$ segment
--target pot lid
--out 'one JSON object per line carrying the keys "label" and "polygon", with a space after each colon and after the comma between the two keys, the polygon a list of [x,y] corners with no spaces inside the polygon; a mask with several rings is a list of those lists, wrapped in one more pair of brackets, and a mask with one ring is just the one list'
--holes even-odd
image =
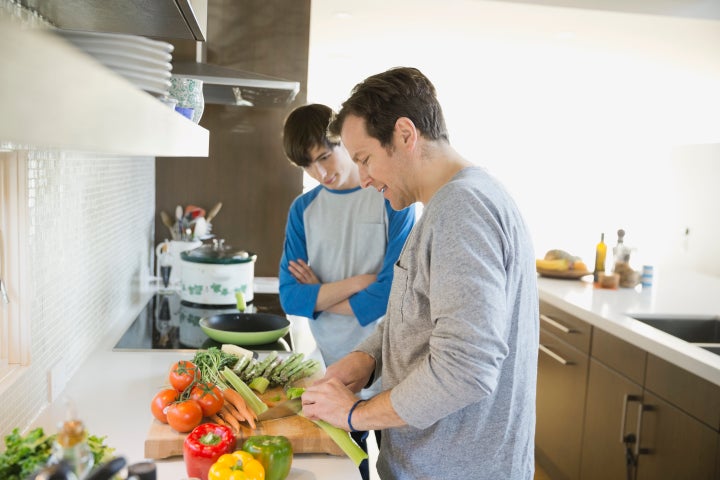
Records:
{"label": "pot lid", "polygon": [[224,240],[213,239],[213,243],[203,245],[194,249],[181,252],[181,259],[189,262],[209,264],[235,264],[253,262],[257,259],[256,254],[250,253],[244,250],[236,249],[228,245],[224,245]]}

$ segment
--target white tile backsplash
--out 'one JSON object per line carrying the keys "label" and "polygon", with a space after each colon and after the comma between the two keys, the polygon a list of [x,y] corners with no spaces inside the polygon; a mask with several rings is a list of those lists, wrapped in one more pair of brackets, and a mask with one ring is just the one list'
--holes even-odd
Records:
{"label": "white tile backsplash", "polygon": [[142,268],[149,268],[153,240],[155,199],[155,158],[97,157],[85,154],[34,150],[28,152],[28,192],[30,231],[28,243],[31,272],[32,297],[31,314],[32,361],[26,373],[2,395],[3,408],[0,414],[0,434],[6,435],[15,427],[25,428],[47,403],[48,395],[48,372],[60,362],[67,377],[71,376],[116,322],[127,321],[132,311]]}

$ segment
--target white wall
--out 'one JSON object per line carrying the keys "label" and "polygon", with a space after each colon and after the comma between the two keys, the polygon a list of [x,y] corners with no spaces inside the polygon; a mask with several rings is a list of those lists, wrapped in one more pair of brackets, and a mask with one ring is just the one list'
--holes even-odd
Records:
{"label": "white wall", "polygon": [[[678,180],[699,168],[699,178],[718,178],[720,132],[720,22],[465,0],[399,2],[330,0],[314,0],[312,7],[308,100],[338,107],[355,84],[367,76],[397,65],[417,66],[435,82],[445,113],[453,145],[470,160],[487,167],[510,188],[530,224],[539,258],[550,248],[562,248],[593,262],[594,247],[602,231],[612,246],[617,228],[626,229],[626,243],[637,248],[634,263],[680,264],[720,276],[716,250],[718,196]],[[689,256],[682,249],[685,227],[690,227]],[[705,148],[676,145],[711,144]],[[351,11],[352,17],[336,14]]]}

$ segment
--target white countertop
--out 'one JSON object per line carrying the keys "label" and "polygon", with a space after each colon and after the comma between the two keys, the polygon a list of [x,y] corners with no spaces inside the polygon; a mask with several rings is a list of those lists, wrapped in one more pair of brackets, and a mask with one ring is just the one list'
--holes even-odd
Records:
{"label": "white countertop", "polygon": [[[129,464],[144,460],[144,442],[153,419],[150,409],[150,403],[155,394],[167,383],[166,376],[171,364],[178,360],[192,358],[192,354],[166,351],[134,352],[113,352],[112,348],[133,319],[129,319],[126,324],[120,325],[104,339],[97,349],[69,381],[61,396],[46,409],[36,420],[33,426],[41,426],[48,432],[54,432],[59,421],[63,419],[65,410],[65,398],[71,399],[75,405],[78,415],[84,422],[90,434],[107,437],[106,444],[116,449],[116,454],[124,457]],[[323,454],[295,454],[289,480],[331,480],[361,478],[350,458]],[[293,340],[297,350],[312,358],[321,359],[307,324],[307,320],[291,317]],[[158,480],[179,480],[187,477],[182,456],[157,461]]]}
{"label": "white countertop", "polygon": [[720,316],[720,278],[687,271],[664,271],[656,269],[652,286],[648,288],[619,289],[613,290],[594,288],[591,276],[581,280],[567,280],[539,278],[538,283],[540,298],[548,303],[564,310],[591,324],[713,383],[720,386],[720,356],[670,335],[632,318],[627,314],[641,314],[687,316]]}

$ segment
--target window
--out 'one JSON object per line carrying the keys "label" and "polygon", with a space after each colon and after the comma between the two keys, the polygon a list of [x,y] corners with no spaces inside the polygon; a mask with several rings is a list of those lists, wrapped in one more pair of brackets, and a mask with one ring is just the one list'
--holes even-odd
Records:
{"label": "window", "polygon": [[28,290],[26,286],[28,269],[25,257],[26,248],[20,241],[27,238],[27,202],[23,201],[27,188],[26,176],[27,168],[27,151],[6,151],[0,150],[0,274],[7,300],[0,294],[0,392],[12,381],[13,374],[18,372],[21,366],[28,365],[30,360],[30,336],[29,311],[25,306],[30,305],[26,297]]}

